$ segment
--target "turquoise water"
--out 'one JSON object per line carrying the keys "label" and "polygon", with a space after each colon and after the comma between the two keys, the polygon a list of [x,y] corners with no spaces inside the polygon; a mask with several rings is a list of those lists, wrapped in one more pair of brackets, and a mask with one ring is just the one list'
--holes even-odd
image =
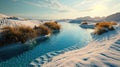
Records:
{"label": "turquoise water", "polygon": [[[0,67],[29,67],[30,63],[35,59],[40,56],[42,56],[50,52],[54,52],[61,51],[61,50],[65,52],[66,52],[66,49],[71,47],[75,47],[74,46],[79,49],[80,48],[81,48],[87,45],[87,43],[91,41],[92,39],[90,34],[91,32],[92,31],[80,28],[78,24],[74,24],[62,22],[60,23],[62,28],[60,32],[58,33],[53,34],[50,38],[42,42],[39,42],[37,46],[35,46],[31,49],[27,51],[26,51],[21,54],[17,56],[15,56],[5,61],[0,62]],[[67,51],[69,51],[68,49]]]}

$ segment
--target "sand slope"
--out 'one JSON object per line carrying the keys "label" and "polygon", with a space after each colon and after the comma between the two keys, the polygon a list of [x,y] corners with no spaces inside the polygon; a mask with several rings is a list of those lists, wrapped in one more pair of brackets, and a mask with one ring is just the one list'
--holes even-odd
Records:
{"label": "sand slope", "polygon": [[11,27],[20,26],[27,26],[34,27],[36,24],[36,26],[40,24],[41,22],[37,20],[22,20],[24,21],[18,20],[6,19],[0,19],[0,28],[4,27],[5,26],[13,26]]}
{"label": "sand slope", "polygon": [[[95,36],[94,39],[96,39],[91,42],[85,47],[81,49],[79,49],[67,52],[54,57],[48,61],[47,59],[48,59],[47,57],[45,61],[45,58],[41,59],[40,57],[36,59],[34,60],[36,61],[31,62],[30,65],[36,67],[42,66],[43,67],[120,67],[120,38],[119,29],[118,27],[116,31],[111,31],[100,36]],[[52,53],[51,54],[52,56]],[[48,62],[45,62],[46,61]],[[44,63],[41,63],[42,62]]]}

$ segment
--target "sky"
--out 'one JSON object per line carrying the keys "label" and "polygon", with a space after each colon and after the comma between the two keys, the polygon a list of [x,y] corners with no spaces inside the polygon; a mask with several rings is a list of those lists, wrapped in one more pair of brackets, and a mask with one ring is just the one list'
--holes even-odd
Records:
{"label": "sky", "polygon": [[29,18],[33,18],[48,19],[67,19],[80,17],[89,16],[94,17],[98,16],[102,17],[103,16],[107,16],[114,13],[119,12],[120,12],[120,0],[0,0],[0,13],[3,14],[14,16],[17,16]]}

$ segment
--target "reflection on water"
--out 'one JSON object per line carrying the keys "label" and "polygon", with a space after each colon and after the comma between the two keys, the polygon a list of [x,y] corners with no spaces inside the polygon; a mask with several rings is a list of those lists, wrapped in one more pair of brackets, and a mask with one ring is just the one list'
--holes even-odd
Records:
{"label": "reflection on water", "polygon": [[[80,48],[85,46],[88,42],[92,40],[90,33],[91,31],[84,29],[80,28],[78,24],[74,24],[61,22],[60,25],[61,23],[62,28],[60,32],[52,35],[52,36],[44,41],[38,43],[37,41],[37,45],[32,48],[32,49],[27,51],[20,55],[12,58],[6,61],[0,63],[0,66],[4,66],[5,65],[7,67],[11,66],[14,67],[24,67],[28,66],[31,61],[38,57],[46,54],[46,53],[58,51],[63,50],[67,48],[73,47],[73,46],[77,44],[77,47]],[[36,44],[36,41],[33,42]]]}

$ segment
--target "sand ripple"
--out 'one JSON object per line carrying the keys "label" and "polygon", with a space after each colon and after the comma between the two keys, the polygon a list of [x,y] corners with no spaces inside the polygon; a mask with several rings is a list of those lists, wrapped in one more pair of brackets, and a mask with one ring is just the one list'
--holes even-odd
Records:
{"label": "sand ripple", "polygon": [[[85,47],[84,48],[71,51],[66,52],[62,54],[60,53],[59,55],[59,52],[54,52],[47,54],[44,56],[40,57],[36,59],[30,63],[30,66],[35,67],[41,67],[39,66],[44,67],[120,67],[120,34],[114,34],[114,35],[107,37],[102,38],[102,40],[100,39],[101,40],[96,40],[91,42]],[[72,48],[75,49],[77,48]],[[63,52],[65,51],[60,51]]]}

